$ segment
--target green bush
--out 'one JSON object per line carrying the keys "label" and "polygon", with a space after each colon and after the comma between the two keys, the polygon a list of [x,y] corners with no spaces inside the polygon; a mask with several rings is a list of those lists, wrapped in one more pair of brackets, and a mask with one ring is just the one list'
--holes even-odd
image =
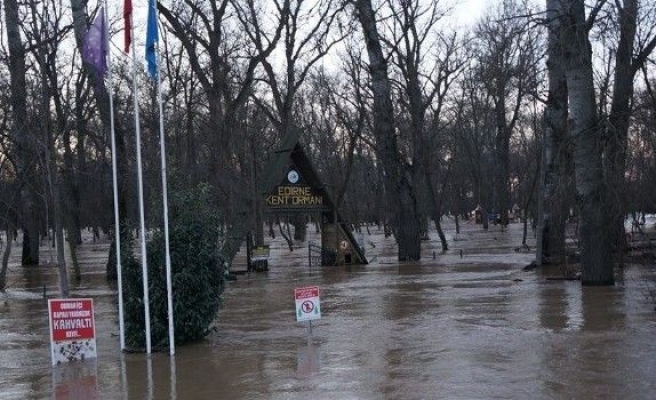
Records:
{"label": "green bush", "polygon": [[[217,211],[211,207],[208,187],[202,186],[193,190],[175,193],[169,196],[169,245],[171,261],[174,317],[174,328],[176,345],[201,339],[209,333],[210,326],[217,316],[224,287],[224,264],[219,254],[221,220]],[[165,242],[164,231],[153,231],[147,243],[148,271],[151,325],[151,342],[153,349],[168,348],[168,309],[166,283]],[[145,349],[145,323],[141,266],[132,253],[126,251],[127,256],[124,262],[124,290],[126,345],[134,349]]]}

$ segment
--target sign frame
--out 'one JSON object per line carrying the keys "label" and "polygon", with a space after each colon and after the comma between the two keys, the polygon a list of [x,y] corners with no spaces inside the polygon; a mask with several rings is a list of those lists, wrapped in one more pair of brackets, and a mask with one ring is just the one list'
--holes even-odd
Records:
{"label": "sign frame", "polygon": [[49,334],[51,345],[51,351],[52,365],[74,361],[97,358],[96,334],[93,298],[72,298],[62,299],[48,299]]}
{"label": "sign frame", "polygon": [[296,318],[297,322],[303,322],[321,319],[320,292],[319,286],[309,286],[307,287],[294,288],[296,311]]}

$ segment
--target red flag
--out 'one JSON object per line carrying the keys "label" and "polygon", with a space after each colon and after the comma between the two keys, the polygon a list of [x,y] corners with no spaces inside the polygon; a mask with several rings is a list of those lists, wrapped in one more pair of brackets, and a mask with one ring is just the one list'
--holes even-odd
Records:
{"label": "red flag", "polygon": [[125,42],[124,51],[127,53],[129,53],[131,43],[132,15],[132,0],[124,0],[124,9],[123,13],[125,22],[125,27],[124,44]]}

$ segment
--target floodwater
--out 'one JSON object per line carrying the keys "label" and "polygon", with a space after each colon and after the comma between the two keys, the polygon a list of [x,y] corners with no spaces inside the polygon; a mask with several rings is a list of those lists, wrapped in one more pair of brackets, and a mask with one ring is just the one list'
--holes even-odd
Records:
{"label": "floodwater", "polygon": [[[363,240],[371,264],[363,266],[309,267],[307,243],[301,243],[291,254],[279,238],[271,241],[272,253],[269,273],[245,274],[228,283],[214,333],[202,342],[178,347],[174,358],[166,354],[122,354],[119,345],[115,289],[102,279],[107,243],[82,245],[83,281],[73,295],[94,298],[98,354],[97,360],[50,367],[47,303],[42,296],[56,297],[56,275],[52,267],[27,268],[11,265],[8,291],[0,297],[0,399],[518,399],[656,399],[656,314],[655,307],[656,267],[652,264],[630,264],[618,273],[615,288],[582,288],[579,281],[546,280],[560,271],[521,271],[533,258],[532,253],[515,250],[521,243],[520,225],[512,225],[506,232],[465,224],[461,234],[450,238],[451,251],[441,255],[437,239],[423,243],[424,258],[418,263],[398,265],[392,238],[385,238],[376,227],[355,236]],[[308,323],[295,322],[294,288],[317,285],[321,291],[321,319],[313,321],[311,335]],[[240,254],[235,267],[239,268],[245,254]]]}

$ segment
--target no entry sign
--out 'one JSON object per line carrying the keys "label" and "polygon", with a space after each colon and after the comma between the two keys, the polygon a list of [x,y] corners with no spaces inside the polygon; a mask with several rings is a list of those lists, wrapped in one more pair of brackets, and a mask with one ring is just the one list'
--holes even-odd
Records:
{"label": "no entry sign", "polygon": [[319,287],[315,286],[307,287],[295,288],[295,298],[297,322],[316,320],[321,318],[320,305],[320,297]]}
{"label": "no entry sign", "polygon": [[74,360],[83,360],[89,358],[96,358],[95,325],[93,309],[93,300],[88,298],[76,299],[52,299],[48,301],[52,358],[53,365]]}

